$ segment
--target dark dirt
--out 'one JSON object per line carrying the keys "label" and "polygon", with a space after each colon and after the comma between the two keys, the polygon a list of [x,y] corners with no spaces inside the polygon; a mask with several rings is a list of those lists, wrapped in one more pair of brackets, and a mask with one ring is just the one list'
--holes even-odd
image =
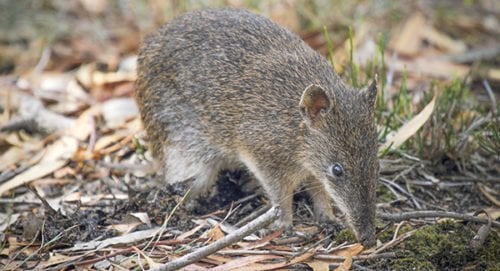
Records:
{"label": "dark dirt", "polygon": [[48,248],[72,246],[75,242],[82,241],[89,241],[99,237],[106,238],[113,236],[114,233],[105,229],[107,217],[106,213],[99,210],[79,210],[67,216],[58,213],[46,212],[45,215],[35,214],[29,214],[20,218],[17,222],[10,227],[11,233],[22,235],[24,239],[30,241],[37,237],[37,241],[56,241]]}
{"label": "dark dirt", "polygon": [[[193,210],[182,204],[177,206],[188,190],[188,184],[165,185],[160,189],[154,189],[142,192],[133,191],[129,188],[129,200],[125,202],[113,201],[106,211],[98,207],[87,207],[83,210],[79,208],[69,215],[64,215],[59,212],[49,211],[36,215],[32,214],[21,218],[9,229],[15,234],[22,235],[25,240],[31,240],[36,237],[38,241],[58,239],[54,244],[58,247],[69,247],[78,242],[86,242],[97,238],[104,239],[114,236],[118,233],[106,228],[110,225],[124,223],[128,215],[135,212],[143,212],[147,213],[154,226],[162,225],[165,219],[169,217],[167,227],[174,228],[180,232],[186,232],[194,227],[193,218],[213,213],[219,217],[223,218],[227,216],[229,210],[233,207],[230,215],[226,221],[234,225],[260,207],[269,203],[257,187],[257,194],[253,196],[253,191],[243,191],[244,183],[251,181],[247,173],[243,171],[236,172],[223,172],[217,183],[217,193],[210,197],[197,199]],[[295,225],[301,227],[315,226],[319,229],[319,233],[325,236],[332,241],[345,226],[336,223],[318,222],[314,219],[310,200],[305,192],[299,192],[294,196]],[[233,203],[245,198],[248,198],[237,205]],[[43,236],[39,235],[42,229]]]}
{"label": "dark dirt", "polygon": [[[25,215],[8,229],[12,235],[22,236],[24,240],[55,240],[49,245],[44,247],[45,252],[55,248],[72,247],[75,243],[116,236],[119,233],[108,229],[109,225],[124,223],[131,212],[146,212],[154,225],[160,227],[169,216],[167,227],[176,232],[187,232],[196,226],[192,219],[208,215],[226,219],[226,223],[236,224],[262,206],[269,205],[268,201],[258,186],[247,185],[253,181],[244,171],[222,173],[217,183],[217,193],[197,199],[193,209],[188,208],[184,203],[177,206],[188,190],[189,183],[169,185],[162,183],[161,188],[138,192],[129,187],[129,201],[111,201],[111,206],[103,207],[77,207],[69,216],[50,210],[42,213]],[[399,230],[399,235],[418,228],[415,234],[400,244],[388,250],[397,253],[397,258],[372,261],[358,261],[352,270],[362,270],[362,266],[376,270],[465,270],[499,270],[500,262],[499,236],[495,229],[491,231],[483,246],[476,252],[471,250],[470,244],[480,225],[469,223],[444,222],[440,223],[417,221],[407,223]],[[379,203],[385,203],[383,210],[394,213],[416,209],[415,200],[427,209],[434,209],[435,205],[442,209],[463,212],[477,210],[489,205],[483,198],[473,177],[461,181],[469,184],[449,187],[441,184],[425,185],[407,183],[408,180],[426,181],[424,177],[416,171],[409,171],[405,180],[397,180],[393,182],[411,192],[411,196],[405,195],[404,199],[396,201],[393,193],[384,184],[379,184],[377,194]],[[298,191],[294,196],[294,231],[283,234],[280,239],[285,240],[289,237],[299,237],[294,244],[307,246],[320,240],[324,247],[332,244],[355,243],[356,239],[350,229],[336,222],[319,222],[314,219],[310,197],[303,191]],[[395,225],[379,220],[377,224],[378,239],[385,244],[393,238]],[[442,183],[456,182],[455,177],[464,175],[443,175],[436,175]],[[382,173],[382,178],[391,179],[391,175]],[[305,270],[302,265],[297,265],[298,270]],[[137,229],[146,229],[146,224]]]}

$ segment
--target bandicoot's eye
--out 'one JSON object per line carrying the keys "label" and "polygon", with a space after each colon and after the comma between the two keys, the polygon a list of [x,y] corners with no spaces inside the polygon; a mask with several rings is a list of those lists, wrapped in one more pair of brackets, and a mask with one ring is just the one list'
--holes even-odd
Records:
{"label": "bandicoot's eye", "polygon": [[329,174],[330,172],[331,176],[338,177],[342,177],[344,173],[344,170],[342,166],[338,163],[335,163],[329,167]]}

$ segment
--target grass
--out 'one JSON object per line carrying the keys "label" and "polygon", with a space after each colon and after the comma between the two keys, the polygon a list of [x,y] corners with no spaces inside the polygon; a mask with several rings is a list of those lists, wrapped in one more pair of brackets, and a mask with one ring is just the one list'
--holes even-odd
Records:
{"label": "grass", "polygon": [[328,59],[330,62],[334,70],[336,70],[335,67],[334,57],[333,46],[332,42],[328,33],[328,28],[325,26],[323,26],[323,33],[325,37],[326,42],[328,51]]}
{"label": "grass", "polygon": [[[477,102],[477,95],[466,80],[456,79],[449,81],[432,81],[420,101],[415,102],[413,93],[408,84],[409,80],[408,74],[405,72],[397,77],[398,91],[390,96],[387,92],[387,70],[383,60],[387,40],[380,33],[378,37],[378,52],[372,61],[361,69],[354,61],[355,52],[352,47],[354,32],[349,28],[349,40],[351,47],[349,62],[345,64],[346,68],[341,76],[355,87],[366,85],[361,78],[371,78],[377,73],[381,79],[375,115],[379,130],[379,138],[382,143],[388,136],[397,131],[402,125],[410,120],[417,114],[437,95],[437,101],[433,113],[424,125],[397,150],[387,150],[380,154],[381,157],[389,156],[390,160],[407,156],[417,157],[423,164],[429,165],[434,174],[439,174],[439,168],[447,161],[460,166],[452,167],[444,166],[445,174],[456,174],[460,171],[478,169],[477,161],[486,158],[500,159],[500,125],[496,109]],[[443,222],[424,226],[416,231],[402,246],[405,254],[396,259],[379,261],[373,264],[381,269],[406,270],[443,270],[451,268],[460,269],[466,267],[478,268],[480,270],[498,270],[498,240],[499,236],[496,232],[492,232],[482,248],[476,252],[471,250],[469,243],[477,230],[477,226],[450,222]],[[377,192],[378,201],[389,202],[395,197],[384,187],[379,185]],[[379,238],[386,242],[392,238],[394,226]],[[349,240],[348,230],[336,236],[338,241]],[[401,230],[400,234],[409,229],[414,226],[404,226]],[[329,48],[329,52],[335,50]]]}
{"label": "grass", "polygon": [[500,119],[496,118],[488,123],[487,123],[482,132],[480,131],[475,133],[475,140],[477,140],[480,149],[487,154],[495,157],[500,160]]}
{"label": "grass", "polygon": [[423,92],[425,97],[415,104],[413,94],[408,85],[408,77],[406,72],[401,74],[398,83],[400,88],[395,95],[387,97],[386,88],[386,68],[383,62],[385,49],[385,41],[383,35],[379,34],[378,51],[377,57],[362,70],[354,61],[354,52],[352,48],[353,32],[349,29],[349,38],[351,46],[347,73],[340,75],[350,81],[355,88],[368,84],[369,82],[360,83],[362,78],[370,78],[379,73],[381,78],[375,116],[379,129],[379,137],[382,141],[417,114],[425,105],[429,103],[435,92],[439,96],[433,115],[422,128],[401,147],[400,151],[405,152],[436,164],[444,159],[461,160],[467,159],[473,154],[481,150],[490,155],[499,155],[500,143],[500,126],[492,108],[486,108],[478,103],[468,84],[463,80],[456,79],[450,82],[443,82],[435,81],[431,83],[429,88]]}

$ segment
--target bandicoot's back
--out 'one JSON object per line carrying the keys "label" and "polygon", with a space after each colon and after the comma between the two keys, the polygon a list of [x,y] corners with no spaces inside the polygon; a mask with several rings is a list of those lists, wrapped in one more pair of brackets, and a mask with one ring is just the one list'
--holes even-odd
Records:
{"label": "bandicoot's back", "polygon": [[373,242],[375,205],[375,184],[377,176],[376,131],[373,119],[373,109],[376,93],[375,84],[364,90],[354,90],[343,84],[325,59],[309,47],[296,35],[265,18],[242,10],[230,9],[213,9],[188,13],[173,20],[147,39],[140,51],[136,97],[144,124],[152,144],[153,152],[165,170],[166,180],[171,183],[194,179],[194,193],[203,193],[211,187],[221,169],[247,167],[263,186],[273,203],[281,205],[284,214],[278,225],[290,225],[292,221],[292,194],[300,184],[310,185],[317,216],[328,219],[333,217],[328,198],[332,197],[345,212],[358,237],[367,242]]}

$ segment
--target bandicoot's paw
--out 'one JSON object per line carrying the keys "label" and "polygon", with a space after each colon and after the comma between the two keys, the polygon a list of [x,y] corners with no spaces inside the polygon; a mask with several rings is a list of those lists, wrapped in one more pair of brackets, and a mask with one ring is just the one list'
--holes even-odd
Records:
{"label": "bandicoot's paw", "polygon": [[282,235],[287,236],[293,236],[295,231],[294,230],[293,225],[284,226],[280,223],[274,222],[275,223],[271,223],[267,228],[260,229],[259,232],[261,235],[262,236],[266,236],[271,234],[277,231],[283,231]]}
{"label": "bandicoot's paw", "polygon": [[316,215],[316,219],[319,224],[324,225],[328,224],[341,225],[343,224],[341,219],[338,218],[333,215],[329,215],[319,214],[321,215]]}
{"label": "bandicoot's paw", "polygon": [[273,232],[280,230],[284,230],[287,232],[293,232],[292,215],[292,213],[287,211],[282,208],[278,206],[275,207],[280,209],[279,210],[279,216],[277,220],[276,220],[268,226],[260,231],[259,232],[264,235],[267,235]]}

